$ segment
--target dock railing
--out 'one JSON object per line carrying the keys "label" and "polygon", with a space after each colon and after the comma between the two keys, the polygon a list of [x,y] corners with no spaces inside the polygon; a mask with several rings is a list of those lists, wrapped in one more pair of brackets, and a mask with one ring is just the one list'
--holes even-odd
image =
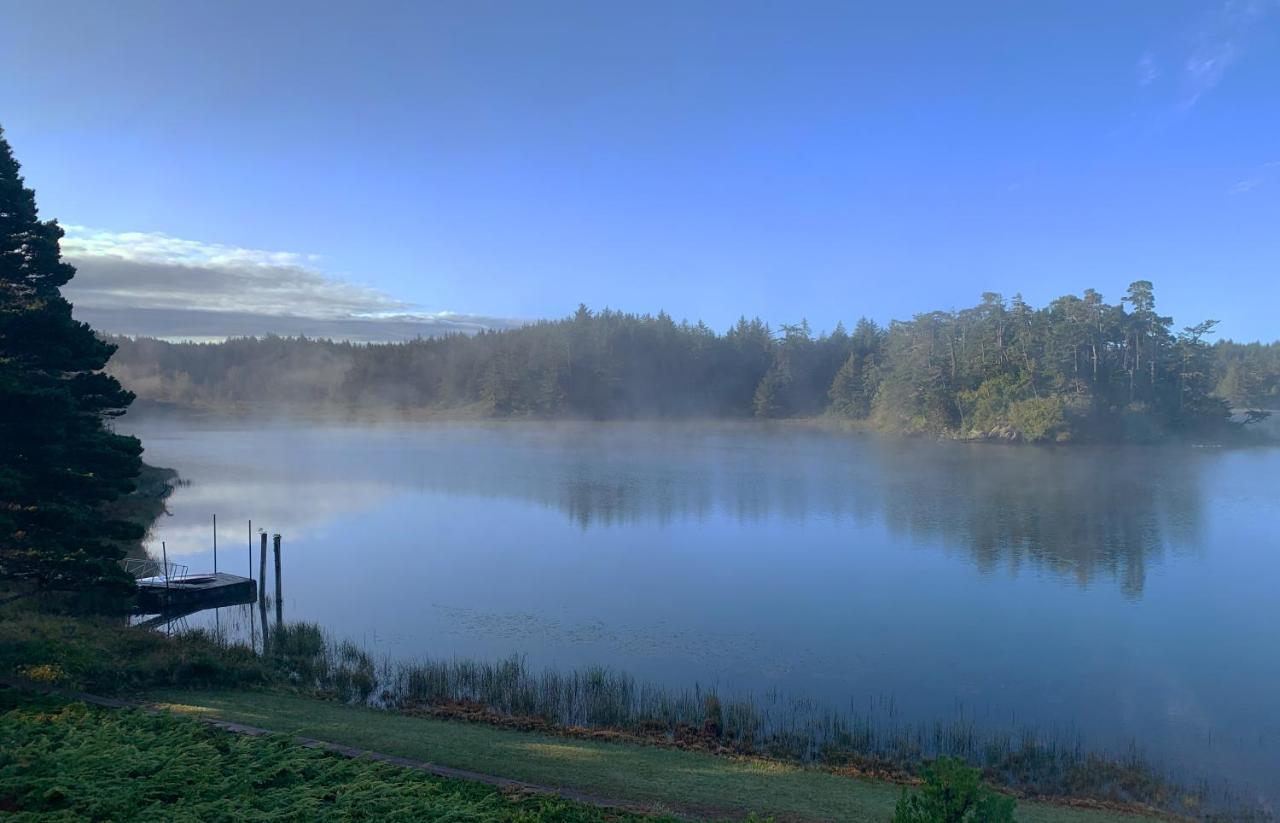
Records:
{"label": "dock railing", "polygon": [[188,565],[162,561],[150,558],[125,558],[119,562],[125,571],[137,579],[152,577],[162,577],[166,580],[187,575],[189,571]]}

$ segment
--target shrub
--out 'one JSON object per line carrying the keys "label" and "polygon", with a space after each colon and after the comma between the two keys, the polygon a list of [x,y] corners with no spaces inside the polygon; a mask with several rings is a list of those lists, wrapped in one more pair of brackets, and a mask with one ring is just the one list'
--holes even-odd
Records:
{"label": "shrub", "polygon": [[311,687],[324,680],[329,673],[328,647],[322,631],[317,624],[298,622],[276,627],[270,634],[269,650],[294,684]]}
{"label": "shrub", "polygon": [[919,792],[910,795],[905,789],[895,809],[893,823],[1013,823],[1016,801],[1011,797],[1001,795],[982,785],[979,770],[968,766],[960,759],[943,757],[923,769],[924,782]]}
{"label": "shrub", "polygon": [[1067,428],[1063,401],[1058,397],[1028,398],[1009,405],[1009,422],[1025,441],[1034,443],[1052,439]]}
{"label": "shrub", "polygon": [[958,392],[957,401],[961,408],[964,420],[965,434],[975,433],[984,434],[1004,424],[1007,419],[1010,406],[1024,390],[1023,382],[1011,375],[1002,375],[984,380],[975,390]]}
{"label": "shrub", "polygon": [[230,687],[266,683],[275,677],[268,666],[246,646],[226,645],[204,631],[187,632],[172,638],[148,629],[128,626],[123,619],[101,618],[76,618],[10,606],[0,616],[0,674],[14,674],[53,685],[107,694],[156,687]]}

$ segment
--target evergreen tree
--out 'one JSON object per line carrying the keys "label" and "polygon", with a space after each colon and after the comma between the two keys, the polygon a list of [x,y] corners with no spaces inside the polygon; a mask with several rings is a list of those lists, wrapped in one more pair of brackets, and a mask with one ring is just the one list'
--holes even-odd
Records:
{"label": "evergreen tree", "polygon": [[789,369],[784,362],[771,367],[761,380],[754,395],[754,412],[757,417],[766,418],[786,418],[790,412],[790,398],[793,382]]}
{"label": "evergreen tree", "polygon": [[1255,408],[1261,407],[1265,402],[1265,396],[1257,370],[1251,363],[1240,361],[1232,361],[1228,365],[1217,385],[1215,393],[1235,406]]}
{"label": "evergreen tree", "polygon": [[838,416],[853,419],[862,419],[867,417],[870,411],[871,395],[868,391],[867,375],[864,371],[864,359],[856,352],[850,354],[836,375],[829,390],[830,410]]}
{"label": "evergreen tree", "polygon": [[43,589],[72,590],[99,588],[124,594],[132,583],[116,562],[121,552],[116,541],[141,537],[141,527],[105,518],[102,506],[131,489],[141,466],[139,440],[115,434],[104,425],[108,418],[123,413],[134,397],[102,370],[115,349],[95,336],[89,326],[72,319],[71,306],[59,292],[76,272],[60,258],[59,241],[63,233],[55,221],[39,220],[33,191],[24,186],[19,167],[0,129],[0,577],[25,581]]}

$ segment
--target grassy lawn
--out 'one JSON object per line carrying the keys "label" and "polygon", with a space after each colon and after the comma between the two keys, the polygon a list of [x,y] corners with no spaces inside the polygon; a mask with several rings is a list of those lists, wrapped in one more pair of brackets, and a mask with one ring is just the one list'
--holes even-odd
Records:
{"label": "grassy lawn", "polygon": [[[152,698],[183,712],[195,713],[478,772],[667,808],[741,815],[750,812],[787,819],[869,821],[889,821],[901,788],[891,784],[845,778],[816,770],[759,761],[731,759],[659,747],[574,740],[472,724],[409,716],[289,695],[235,691],[176,691],[152,694]],[[1016,818],[1027,823],[1133,823],[1138,817],[1105,812],[1069,809],[1021,801]]]}
{"label": "grassy lawn", "polygon": [[480,783],[436,777],[411,769],[344,757],[294,745],[284,736],[252,737],[231,734],[187,718],[99,708],[0,688],[0,818],[16,820],[121,820],[184,821],[293,820],[448,821],[454,823],[540,822],[593,823],[637,821],[654,819],[613,812],[544,795],[507,793]]}

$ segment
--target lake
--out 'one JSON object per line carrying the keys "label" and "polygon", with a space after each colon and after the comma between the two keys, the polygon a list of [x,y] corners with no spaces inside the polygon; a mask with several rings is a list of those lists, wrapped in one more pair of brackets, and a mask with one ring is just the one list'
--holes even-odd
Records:
{"label": "lake", "polygon": [[[1068,729],[1093,747],[1120,750],[1134,741],[1154,760],[1176,771],[1274,795],[1280,748],[1280,449],[1161,447],[1040,448],[919,442],[766,424],[536,423],[343,425],[131,414],[120,426],[143,437],[149,463],[176,468],[190,485],[176,490],[150,544],[197,572],[212,569],[212,515],[218,515],[219,569],[246,575],[249,569],[248,524],[283,534],[285,619],[307,619],[392,658],[526,655],[531,663],[565,668],[600,663],[673,686],[712,685],[729,692],[777,689],[846,707],[891,706],[896,717],[923,721],[965,712],[994,727]],[[187,619],[237,626],[244,607]]]}

